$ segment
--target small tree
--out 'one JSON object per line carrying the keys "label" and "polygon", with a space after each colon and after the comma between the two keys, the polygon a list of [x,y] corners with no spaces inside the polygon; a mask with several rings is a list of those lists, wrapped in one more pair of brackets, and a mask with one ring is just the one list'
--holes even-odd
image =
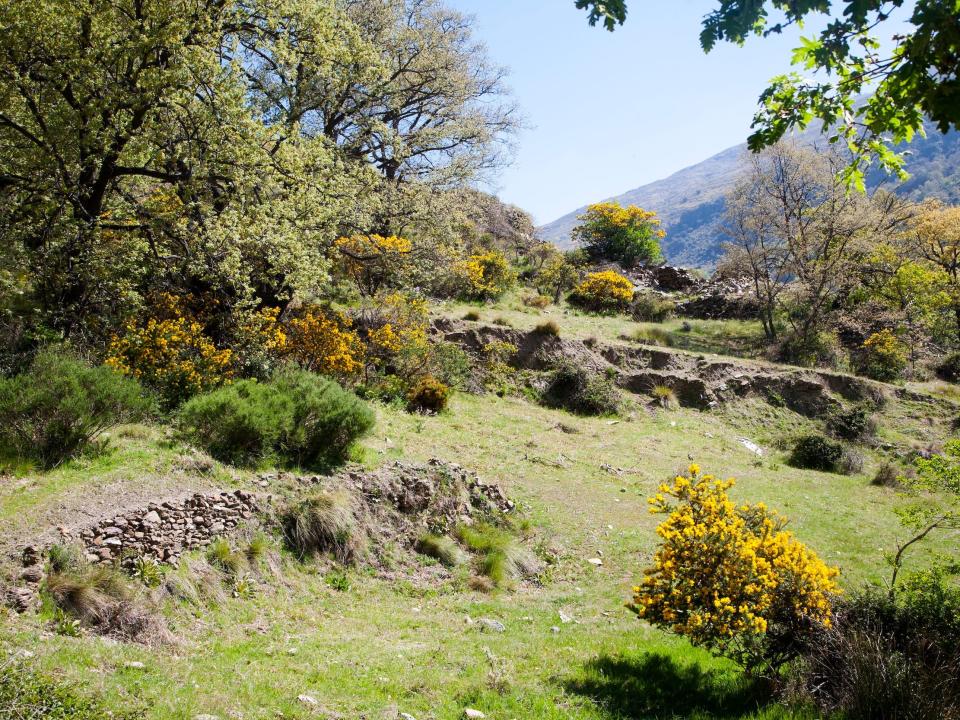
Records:
{"label": "small tree", "polygon": [[917,216],[912,225],[910,235],[914,251],[941,271],[946,280],[946,290],[950,298],[958,339],[960,339],[960,207],[945,207],[932,202]]}
{"label": "small tree", "polygon": [[626,266],[632,266],[640,262],[649,263],[661,262],[660,240],[667,234],[661,228],[656,213],[631,205],[624,207],[614,202],[605,202],[589,206],[586,213],[578,217],[580,223],[573,231],[573,238],[581,243],[594,258],[621,262]]}
{"label": "small tree", "polygon": [[802,638],[818,624],[830,624],[832,598],[841,591],[834,581],[839,571],[826,565],[784,528],[786,520],[768,509],[763,503],[736,505],[726,494],[734,482],[700,474],[699,466],[691,465],[687,476],[677,476],[672,484],[662,484],[650,502],[651,512],[668,516],[656,529],[661,542],[642,582],[635,589],[631,607],[642,619],[687,637],[692,643],[734,660],[753,673],[771,674],[799,653]]}
{"label": "small tree", "polygon": [[896,509],[903,525],[915,532],[911,537],[898,545],[897,550],[891,561],[893,567],[890,588],[891,597],[895,594],[897,581],[908,549],[918,543],[937,530],[960,530],[960,440],[954,439],[947,443],[942,454],[926,458],[919,457],[915,461],[916,477],[899,477],[899,481],[913,497],[911,501]]}
{"label": "small tree", "polygon": [[552,297],[554,303],[558,303],[563,293],[573,288],[578,279],[579,274],[575,266],[569,262],[564,255],[556,252],[544,263],[542,268],[537,274],[535,280],[536,287],[544,294]]}

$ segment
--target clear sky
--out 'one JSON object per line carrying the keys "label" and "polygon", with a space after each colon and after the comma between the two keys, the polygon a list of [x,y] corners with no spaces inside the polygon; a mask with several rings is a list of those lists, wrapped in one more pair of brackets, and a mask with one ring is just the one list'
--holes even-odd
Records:
{"label": "clear sky", "polygon": [[[790,69],[789,60],[801,31],[795,29],[779,37],[749,40],[743,48],[724,43],[705,56],[698,44],[700,21],[716,0],[631,0],[627,23],[612,33],[587,24],[585,12],[575,9],[573,0],[446,0],[449,5],[476,17],[477,38],[487,45],[492,60],[511,69],[509,81],[530,127],[521,133],[513,165],[502,173],[494,189],[504,199],[531,212],[540,225],[590,202],[600,200],[664,177],[745,140],[758,98],[770,78]],[[801,34],[813,34],[812,25]]]}

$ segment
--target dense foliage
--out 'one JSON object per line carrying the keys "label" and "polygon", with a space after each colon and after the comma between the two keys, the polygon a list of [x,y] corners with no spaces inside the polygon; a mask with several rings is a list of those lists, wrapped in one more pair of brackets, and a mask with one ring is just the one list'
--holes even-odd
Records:
{"label": "dense foliage", "polygon": [[656,529],[661,542],[642,582],[634,588],[632,607],[641,618],[689,638],[691,642],[731,658],[754,671],[774,671],[799,653],[804,638],[818,625],[830,626],[832,598],[840,592],[835,580],[839,570],[827,566],[784,528],[785,520],[760,504],[736,504],[727,497],[733,481],[700,474],[698,466],[690,465],[689,473],[659,487],[657,495],[650,499],[651,512],[668,516]]}
{"label": "dense foliage", "polygon": [[285,465],[325,468],[343,461],[353,443],[372,428],[374,414],[364,402],[332,381],[302,370],[285,369],[269,381],[243,380],[194,398],[186,403],[179,413],[178,422],[183,437],[208,451],[215,458],[238,465],[256,465],[268,459]]}
{"label": "dense foliage", "polygon": [[627,267],[638,263],[655,263],[661,260],[660,240],[665,236],[665,231],[660,228],[660,221],[654,213],[632,205],[623,207],[613,201],[590,205],[585,213],[578,217],[579,223],[572,232],[573,239],[582,245],[593,258],[621,262]]}
{"label": "dense foliage", "polygon": [[542,395],[543,400],[548,406],[561,407],[578,414],[589,415],[609,415],[616,414],[622,406],[622,400],[616,385],[608,378],[602,374],[569,360],[564,360],[552,371]]}
{"label": "dense foliage", "polygon": [[628,278],[612,270],[589,273],[574,289],[570,296],[571,302],[593,312],[613,312],[624,311],[630,304],[634,296],[634,285]]}
{"label": "dense foliage", "polygon": [[37,355],[29,369],[11,378],[0,378],[0,451],[16,458],[35,461],[45,468],[54,466],[78,454],[86,448],[104,431],[119,424],[140,419],[150,412],[152,404],[138,384],[106,367],[92,367],[85,362],[55,349],[48,349]]}

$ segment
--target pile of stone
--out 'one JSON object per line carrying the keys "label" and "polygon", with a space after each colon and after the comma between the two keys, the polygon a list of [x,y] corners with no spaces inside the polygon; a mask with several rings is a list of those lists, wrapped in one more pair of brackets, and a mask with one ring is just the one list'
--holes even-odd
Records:
{"label": "pile of stone", "polygon": [[[184,499],[152,503],[143,508],[107,519],[79,532],[78,536],[90,562],[128,561],[136,557],[149,557],[167,563],[176,562],[184,552],[209,544],[213,539],[234,529],[243,521],[252,517],[258,506],[254,495],[240,490],[212,495],[195,494]],[[67,532],[65,540],[72,539]]]}

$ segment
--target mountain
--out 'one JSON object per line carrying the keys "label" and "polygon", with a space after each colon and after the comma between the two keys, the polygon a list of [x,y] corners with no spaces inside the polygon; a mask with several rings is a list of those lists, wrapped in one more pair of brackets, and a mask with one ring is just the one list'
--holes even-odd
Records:
{"label": "mountain", "polygon": [[[730,148],[699,163],[679,171],[668,177],[626,192],[611,199],[624,205],[633,204],[657,212],[667,233],[662,245],[667,261],[677,265],[711,268],[721,253],[724,237],[719,228],[725,208],[725,197],[737,181],[747,149],[745,143]],[[880,171],[869,173],[867,180],[869,189],[887,185],[903,196],[916,200],[935,197],[950,203],[960,203],[960,132],[942,134],[929,125],[927,138],[917,138],[909,147],[907,167],[912,177],[898,186]],[[585,212],[585,206],[537,229],[539,236],[566,250],[574,246],[569,234],[577,223],[577,216]],[[824,139],[818,127],[797,135],[798,142],[809,145]]]}

